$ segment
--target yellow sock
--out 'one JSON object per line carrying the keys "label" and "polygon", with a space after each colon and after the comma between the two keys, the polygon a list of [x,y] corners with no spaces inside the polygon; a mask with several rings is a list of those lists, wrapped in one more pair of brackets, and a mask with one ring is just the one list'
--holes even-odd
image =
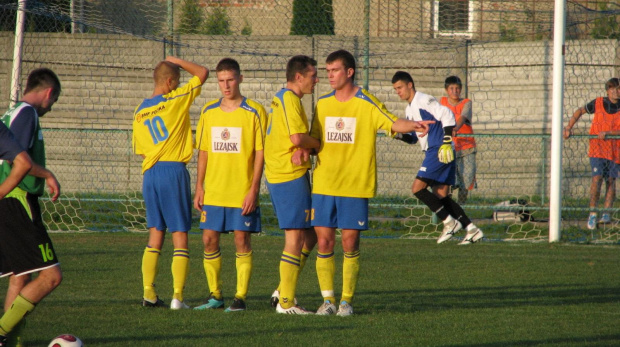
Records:
{"label": "yellow sock", "polygon": [[20,293],[13,302],[10,308],[4,314],[0,319],[0,334],[5,336],[13,330],[23,319],[26,315],[34,310],[35,306],[36,305],[25,299]]}
{"label": "yellow sock", "polygon": [[310,255],[311,251],[304,248],[303,248],[301,252],[299,271],[300,272],[301,272],[305,266],[307,260]]}
{"label": "yellow sock", "polygon": [[280,297],[279,302],[282,308],[286,309],[294,306],[294,300],[297,282],[300,269],[300,259],[301,258],[287,252],[282,253],[279,269],[280,271]]}
{"label": "yellow sock", "polygon": [[234,297],[241,299],[245,301],[247,294],[250,280],[252,272],[252,251],[246,253],[236,253],[236,259],[237,281],[237,291]]}
{"label": "yellow sock", "polygon": [[344,252],[343,269],[343,278],[342,301],[346,301],[350,303],[352,301],[355,291],[358,278],[359,270],[359,263],[360,251],[359,250],[352,252]]}
{"label": "yellow sock", "polygon": [[[306,248],[303,248],[301,252],[301,256],[299,264],[299,273],[301,273],[301,272],[305,266],[307,260],[311,252],[311,250],[307,250]],[[277,288],[278,291],[281,292],[281,285],[279,284]]]}
{"label": "yellow sock", "polygon": [[144,251],[142,262],[142,266],[143,284],[144,291],[143,298],[155,303],[157,299],[157,295],[155,290],[155,286],[154,282],[158,272],[158,261],[161,251],[157,249],[147,246]]}
{"label": "yellow sock", "polygon": [[329,300],[333,303],[335,303],[334,286],[335,262],[334,257],[334,252],[328,253],[324,253],[318,252],[317,255],[316,266],[316,270],[320,288],[324,300]]}
{"label": "yellow sock", "polygon": [[173,280],[173,299],[177,299],[183,302],[183,292],[186,281],[189,268],[189,249],[182,249],[174,249],[172,263],[171,268]]}
{"label": "yellow sock", "polygon": [[211,294],[215,299],[222,300],[221,285],[221,280],[220,276],[222,260],[221,255],[219,247],[218,250],[212,253],[203,252],[203,257],[204,255],[203,263],[206,276],[207,282]]}

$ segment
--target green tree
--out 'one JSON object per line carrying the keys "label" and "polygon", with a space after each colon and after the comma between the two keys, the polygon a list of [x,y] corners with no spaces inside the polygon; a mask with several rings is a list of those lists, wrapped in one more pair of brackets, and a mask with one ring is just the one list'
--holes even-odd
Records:
{"label": "green tree", "polygon": [[293,0],[293,16],[290,33],[292,35],[305,35],[309,36],[314,35],[334,35],[334,25],[332,0]]}
{"label": "green tree", "polygon": [[[606,3],[600,3],[599,6],[600,12],[603,12],[602,16],[594,20],[594,25],[591,32],[592,37],[596,39],[620,39],[620,27],[618,23],[618,18],[617,11],[609,11]],[[608,11],[613,13],[609,14],[603,13]]]}
{"label": "green tree", "polygon": [[204,18],[204,14],[202,9],[199,5],[198,0],[183,0],[181,8],[181,15],[180,22],[179,26],[177,30],[179,34],[197,34],[202,33],[205,19]]}
{"label": "green tree", "polygon": [[206,19],[204,29],[205,27],[204,33],[208,35],[232,35],[231,25],[231,21],[229,17],[225,8],[219,7],[215,7],[207,17]]}

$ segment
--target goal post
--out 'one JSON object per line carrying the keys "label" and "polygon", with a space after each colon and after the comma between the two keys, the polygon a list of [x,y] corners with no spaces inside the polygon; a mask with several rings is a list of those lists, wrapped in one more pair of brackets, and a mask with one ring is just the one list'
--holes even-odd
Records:
{"label": "goal post", "polygon": [[553,70],[553,102],[551,154],[550,196],[549,229],[549,242],[556,242],[560,241],[561,234],[562,208],[561,190],[562,170],[562,123],[563,119],[564,71],[565,37],[566,23],[565,0],[555,0],[554,29]]}

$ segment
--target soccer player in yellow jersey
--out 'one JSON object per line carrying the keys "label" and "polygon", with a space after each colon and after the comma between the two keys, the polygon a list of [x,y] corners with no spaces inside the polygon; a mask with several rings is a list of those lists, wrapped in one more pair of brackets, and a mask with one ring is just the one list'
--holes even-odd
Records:
{"label": "soccer player in yellow jersey", "polygon": [[[189,110],[196,97],[201,94],[201,87],[208,77],[209,70],[205,67],[169,55],[165,60],[157,64],[154,70],[154,90],[151,97],[144,100],[135,110],[133,124],[133,144],[134,152],[143,157],[142,170],[144,175],[143,184],[143,195],[145,201],[149,239],[143,255],[142,264],[143,283],[144,287],[143,306],[150,307],[161,307],[166,305],[157,296],[154,284],[158,268],[158,260],[163,245],[166,229],[171,231],[174,248],[172,264],[173,286],[174,293],[170,305],[170,309],[183,309],[190,308],[183,301],[183,292],[188,270],[189,257],[187,233],[191,226],[191,208],[192,202],[190,180],[186,165],[192,157],[193,146]],[[193,76],[185,86],[179,86],[181,68]]]}
{"label": "soccer player in yellow jersey", "polygon": [[287,81],[286,87],[280,90],[272,100],[268,121],[267,134],[265,142],[265,174],[273,206],[279,222],[279,227],[285,230],[285,244],[280,263],[280,285],[273,295],[271,302],[278,313],[297,314],[308,314],[313,313],[295,304],[295,294],[298,276],[310,252],[316,243],[316,235],[310,224],[311,196],[308,171],[310,167],[309,156],[309,149],[320,147],[320,142],[308,134],[309,127],[308,120],[301,102],[301,96],[313,93],[314,87],[318,81],[315,59],[304,55],[293,56],[288,62],[286,71]]}
{"label": "soccer player in yellow jersey", "polygon": [[376,138],[378,130],[383,130],[391,134],[418,131],[425,135],[433,121],[417,122],[398,118],[390,113],[381,102],[367,91],[354,84],[356,64],[353,55],[345,50],[339,50],[327,55],[326,68],[330,85],[335,90],[319,98],[312,124],[311,135],[321,142],[313,177],[312,200],[312,223],[318,236],[318,250],[316,269],[320,288],[324,301],[317,311],[318,315],[329,315],[335,313],[334,275],[335,271],[334,251],[336,228],[342,229],[341,237],[344,254],[342,295],[337,314],[342,317],[353,314],[352,302],[358,277],[360,250],[360,231],[368,229],[368,199],[374,196],[376,191]]}
{"label": "soccer player in yellow jersey", "polygon": [[220,276],[222,260],[220,250],[220,234],[233,231],[236,250],[237,289],[232,303],[225,312],[242,311],[246,309],[246,300],[252,268],[251,234],[261,231],[260,212],[258,197],[264,162],[263,150],[266,122],[266,113],[262,105],[241,95],[240,84],[243,79],[238,62],[230,57],[220,60],[216,68],[217,79],[222,98],[209,102],[203,107],[196,133],[196,148],[199,149],[196,188],[193,207],[201,212],[200,227],[203,231],[204,256],[203,263],[210,293],[206,303],[195,308],[199,310],[224,308]]}

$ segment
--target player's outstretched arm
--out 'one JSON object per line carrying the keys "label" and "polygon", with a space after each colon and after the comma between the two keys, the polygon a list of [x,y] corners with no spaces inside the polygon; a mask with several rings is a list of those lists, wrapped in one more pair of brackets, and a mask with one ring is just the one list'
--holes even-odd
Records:
{"label": "player's outstretched arm", "polygon": [[564,139],[568,139],[573,133],[572,129],[576,123],[581,117],[583,114],[587,113],[586,108],[584,107],[580,107],[580,108],[576,110],[570,119],[568,125],[564,128],[563,133],[563,135]]}
{"label": "player's outstretched arm", "polygon": [[417,137],[424,137],[428,133],[430,124],[433,124],[437,121],[418,121],[420,122],[399,118],[393,123],[391,128],[392,132],[401,133],[409,133],[414,131],[422,134]]}
{"label": "player's outstretched arm", "polygon": [[13,159],[11,172],[7,178],[0,185],[0,199],[4,198],[6,195],[14,189],[29,171],[32,167],[32,162],[26,151],[21,152]]}
{"label": "player's outstretched arm", "polygon": [[180,66],[184,70],[191,74],[191,75],[196,76],[200,79],[202,85],[204,84],[209,74],[209,69],[201,65],[191,62],[182,59],[174,56],[167,56],[166,61],[173,63]]}

